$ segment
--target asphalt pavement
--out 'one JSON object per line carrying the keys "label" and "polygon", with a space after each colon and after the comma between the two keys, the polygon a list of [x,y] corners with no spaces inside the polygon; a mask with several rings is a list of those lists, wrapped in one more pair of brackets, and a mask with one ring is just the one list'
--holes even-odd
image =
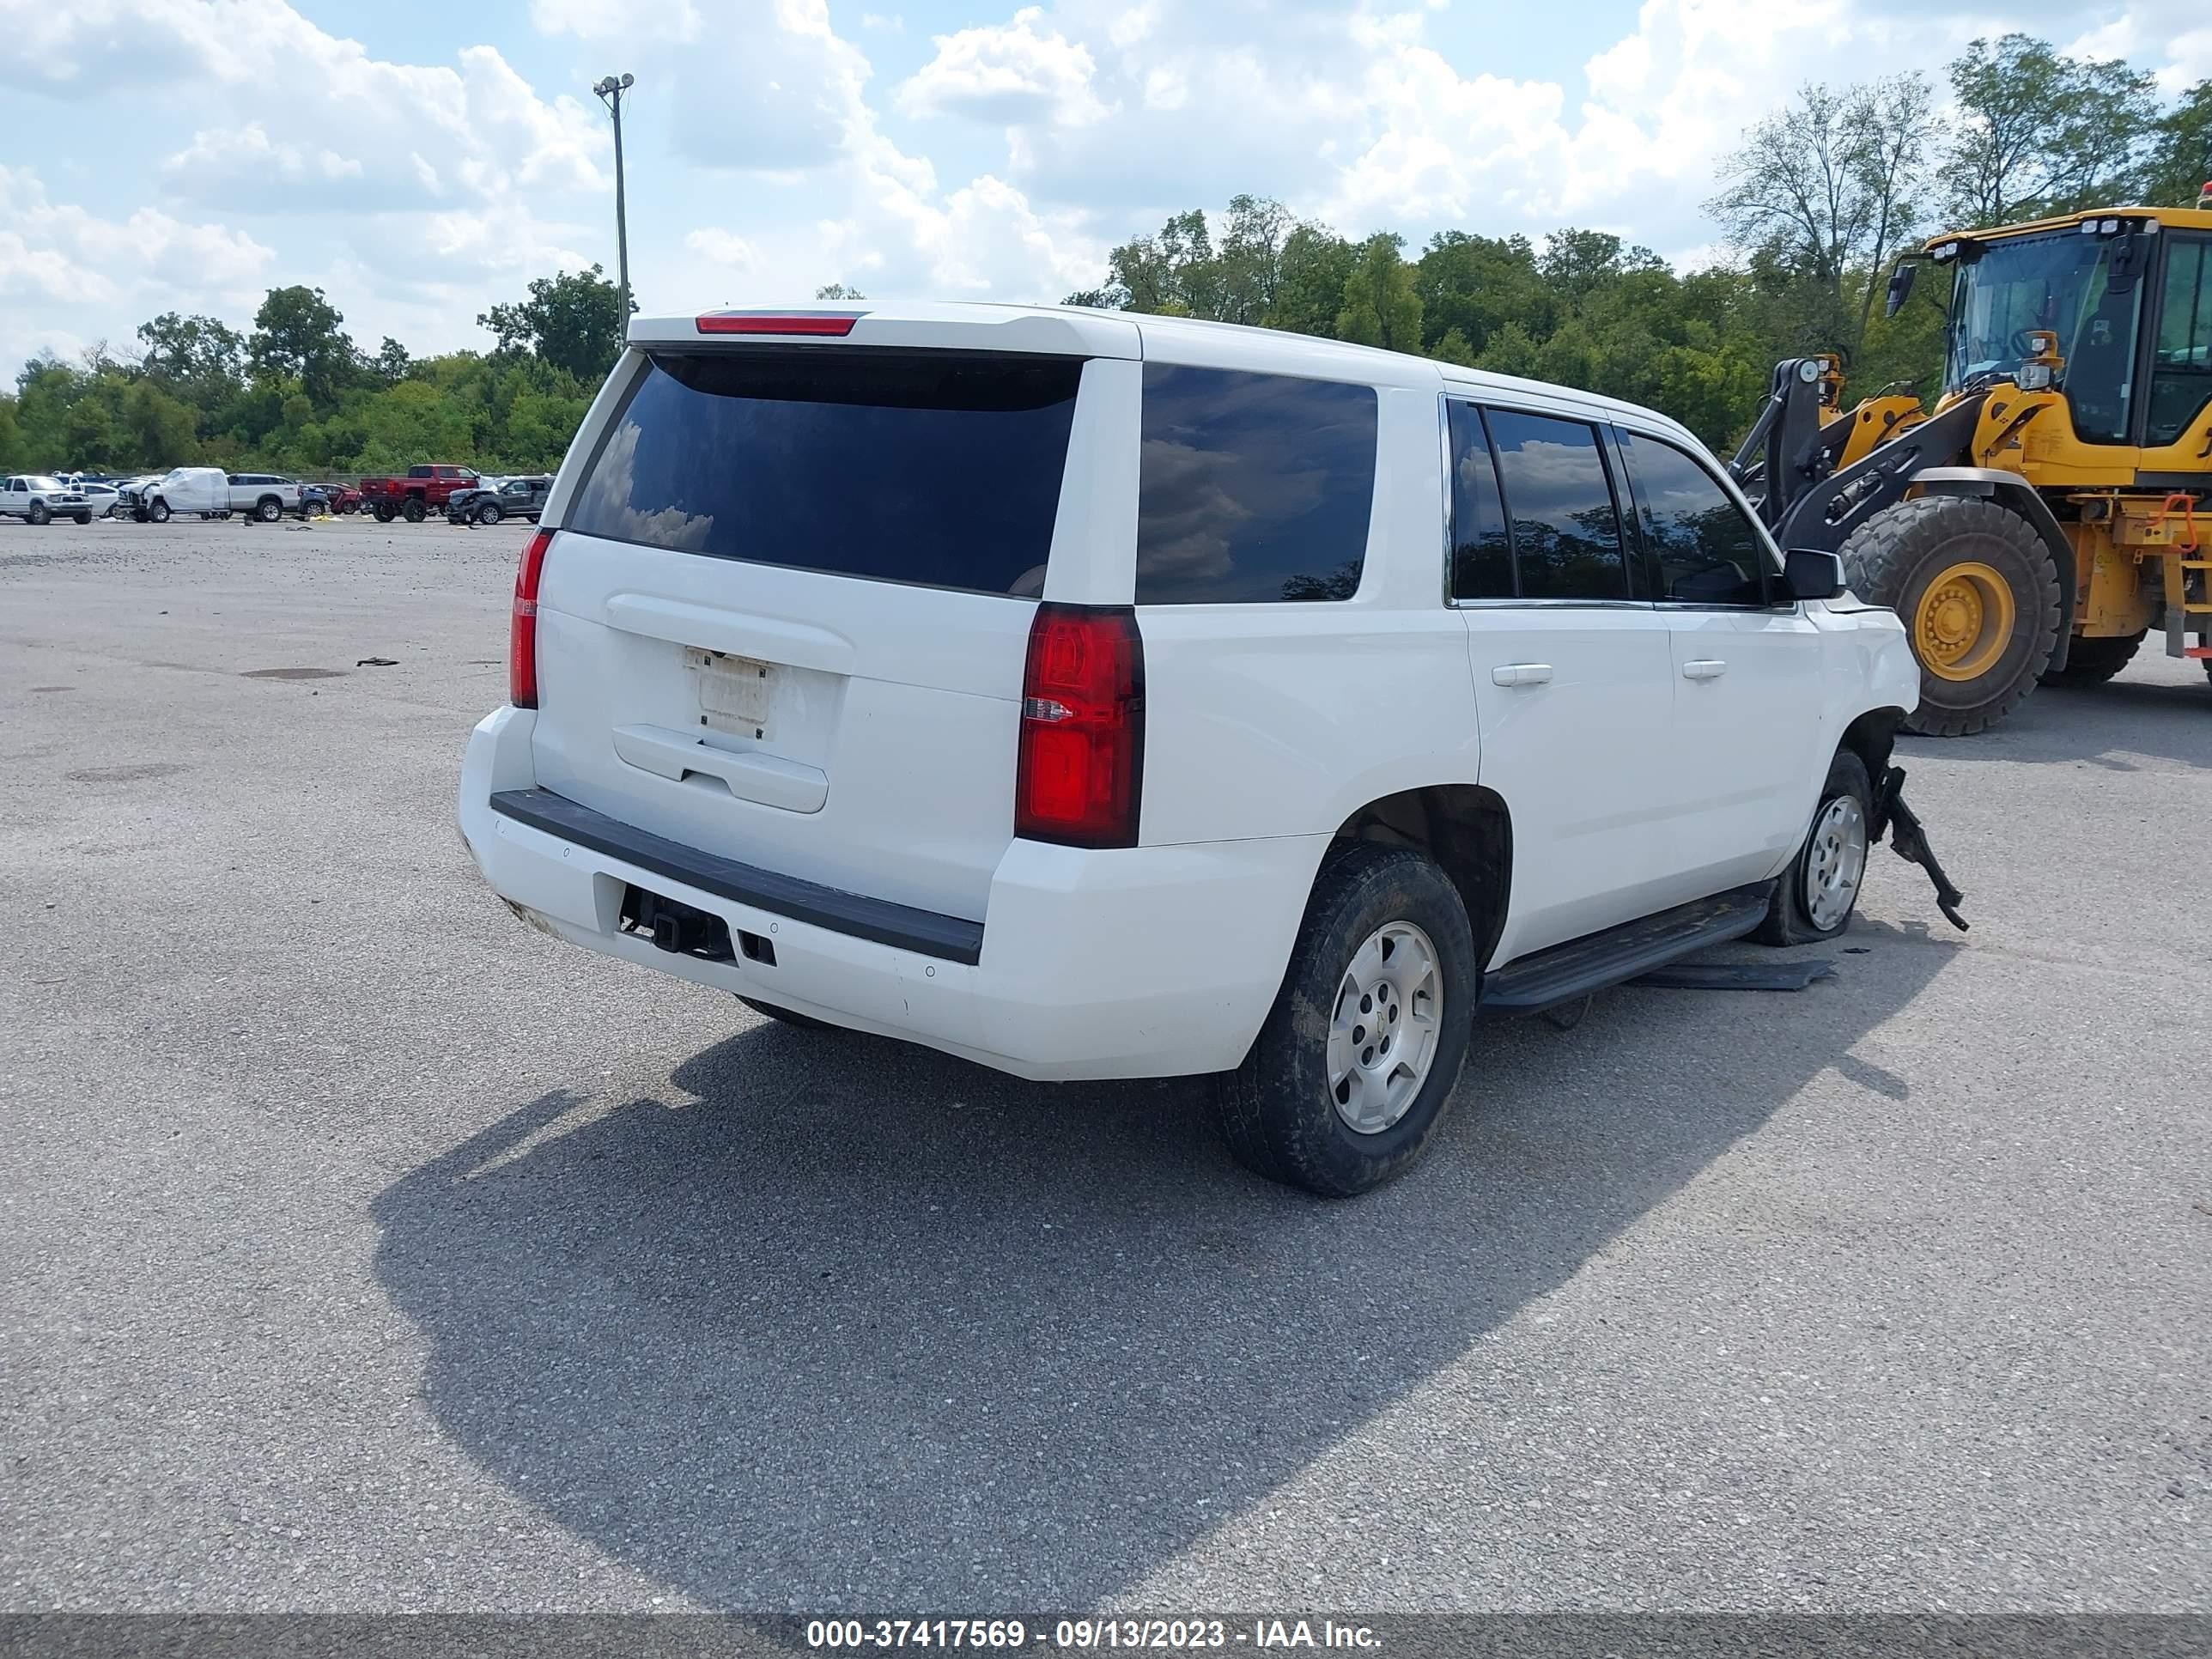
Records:
{"label": "asphalt pavement", "polygon": [[452,823],[464,737],[503,696],[507,595],[525,526],[0,525],[0,1607],[14,1609],[727,1609],[768,1612],[1521,1608],[2212,1610],[2212,988],[2208,987],[2212,692],[2198,666],[2149,654],[2101,692],[2041,691],[1996,733],[1903,745],[1911,796],[1968,900],[1969,935],[1944,925],[1920,872],[1881,852],[1833,976],[1796,995],[1631,988],[1601,997],[1579,1027],[1486,1022],[1439,1143],[1411,1177],[1363,1200],[1325,1205],[1249,1177],[1217,1146],[1199,1085],[1035,1086],[892,1042],[764,1024],[729,998],[568,949],[518,924],[478,882]]}

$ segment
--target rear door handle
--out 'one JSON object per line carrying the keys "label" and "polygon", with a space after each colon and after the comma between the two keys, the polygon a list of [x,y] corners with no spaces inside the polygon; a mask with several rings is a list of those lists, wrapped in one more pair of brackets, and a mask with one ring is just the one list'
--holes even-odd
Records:
{"label": "rear door handle", "polygon": [[1681,671],[1684,677],[1692,680],[1706,680],[1716,679],[1725,674],[1728,665],[1723,659],[1694,659],[1684,662]]}
{"label": "rear door handle", "polygon": [[1552,665],[1537,663],[1501,665],[1493,668],[1492,677],[1494,684],[1500,686],[1533,685],[1547,683],[1552,679],[1553,672]]}

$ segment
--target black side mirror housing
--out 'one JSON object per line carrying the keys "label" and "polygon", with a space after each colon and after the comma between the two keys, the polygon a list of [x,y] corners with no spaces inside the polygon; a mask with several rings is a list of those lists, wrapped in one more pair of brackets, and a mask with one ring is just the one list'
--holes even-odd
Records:
{"label": "black side mirror housing", "polygon": [[1905,304],[1912,289],[1918,268],[1917,263],[1900,263],[1893,271],[1888,280],[1885,311],[1885,317],[1894,318]]}
{"label": "black side mirror housing", "polygon": [[1846,592],[1848,585],[1843,563],[1837,554],[1821,550],[1795,548],[1785,553],[1783,586],[1790,600],[1827,600]]}

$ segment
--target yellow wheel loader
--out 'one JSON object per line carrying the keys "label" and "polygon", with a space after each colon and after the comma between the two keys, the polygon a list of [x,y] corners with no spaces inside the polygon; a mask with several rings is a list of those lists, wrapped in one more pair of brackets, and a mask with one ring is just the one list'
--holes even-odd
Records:
{"label": "yellow wheel loader", "polygon": [[2161,629],[2167,654],[2212,661],[2212,185],[2195,210],[2124,207],[1936,238],[1898,265],[1888,287],[1893,315],[1925,265],[1951,281],[1942,390],[1931,410],[1910,393],[1886,392],[1843,410],[1837,360],[1820,356],[1785,361],[1732,469],[1781,544],[1839,553],[1855,592],[1900,614],[1922,668],[1922,697],[1905,729],[1942,737],[1976,733],[2000,721],[2039,684],[2099,684],[2124,667],[2150,629]]}

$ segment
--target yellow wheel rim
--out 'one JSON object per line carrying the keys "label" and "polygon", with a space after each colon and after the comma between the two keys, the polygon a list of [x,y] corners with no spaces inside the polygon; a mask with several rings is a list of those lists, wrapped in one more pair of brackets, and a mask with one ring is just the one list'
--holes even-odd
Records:
{"label": "yellow wheel rim", "polygon": [[1949,682],[1972,681],[1989,671],[2000,659],[2012,635],[2017,611],[2010,586],[1999,572],[1984,562],[1962,562],[1945,568],[1927,586],[1916,609],[1912,626],[1915,653],[1928,672]]}

